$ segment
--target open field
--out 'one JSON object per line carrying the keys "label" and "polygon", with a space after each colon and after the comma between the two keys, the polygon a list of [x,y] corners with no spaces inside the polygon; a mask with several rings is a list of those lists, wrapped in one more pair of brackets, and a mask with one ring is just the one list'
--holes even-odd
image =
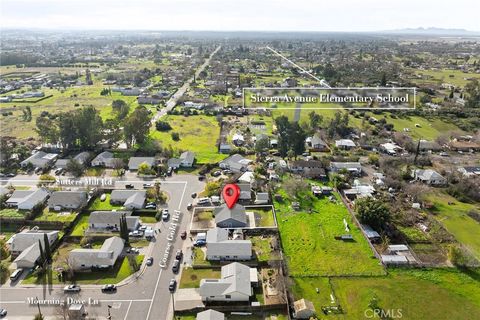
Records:
{"label": "open field", "polygon": [[[308,194],[304,194],[300,201],[303,211],[295,212],[291,207],[291,201],[283,190],[279,190],[284,202],[274,201],[280,233],[290,275],[297,276],[342,275],[379,275],[384,273],[379,261],[374,257],[373,253],[361,232],[354,224],[347,210],[339,200],[335,204],[325,198],[319,199],[314,198]],[[333,237],[349,233],[353,236],[354,241],[340,241]],[[346,232],[343,222],[344,218],[347,222],[351,231]],[[306,211],[311,208],[311,212]]]}
{"label": "open field", "polygon": [[[455,269],[424,269],[420,270],[392,269],[386,277],[346,278],[330,278],[331,287],[328,282],[328,278],[321,278],[295,279],[293,291],[296,298],[304,297],[313,301],[317,311],[321,310],[321,306],[331,306],[330,295],[332,287],[338,303],[342,306],[345,314],[330,317],[337,319],[365,319],[365,312],[372,298],[376,296],[378,300],[378,305],[385,310],[393,309],[402,311],[403,319],[472,319],[480,317],[480,290],[478,284],[480,274],[476,271],[462,272]],[[319,293],[315,292],[317,288],[321,289]]]}
{"label": "open field", "polygon": [[471,210],[480,210],[479,206],[460,202],[454,198],[444,193],[438,193],[434,194],[430,194],[427,198],[427,200],[433,203],[434,207],[429,211],[434,214],[436,219],[445,226],[446,229],[461,243],[470,250],[473,255],[478,259],[480,259],[480,231],[480,223],[471,218],[466,214]]}
{"label": "open field", "polygon": [[465,86],[469,82],[468,78],[475,78],[480,79],[480,74],[472,73],[466,73],[460,70],[440,69],[442,70],[423,70],[411,69],[412,72],[417,75],[427,76],[431,78],[425,79],[421,79],[413,78],[412,81],[416,83],[440,83],[438,84],[446,83],[461,87]]}
{"label": "open field", "polygon": [[[202,115],[185,117],[182,115],[168,115],[161,120],[167,121],[173,129],[167,132],[162,132],[152,129],[151,133],[151,137],[159,141],[163,147],[173,146],[174,150],[194,151],[197,163],[214,163],[226,158],[226,155],[219,154],[216,143],[220,133],[220,127],[215,117]],[[180,137],[180,141],[173,141],[171,134],[174,132],[178,133]]]}

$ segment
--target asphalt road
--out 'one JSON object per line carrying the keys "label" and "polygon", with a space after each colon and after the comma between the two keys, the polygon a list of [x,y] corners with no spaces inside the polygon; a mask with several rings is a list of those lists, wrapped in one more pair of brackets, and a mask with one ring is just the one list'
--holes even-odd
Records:
{"label": "asphalt road", "polygon": [[[194,79],[195,78],[191,77],[184,83],[166,103],[166,107],[158,111],[152,119],[152,123],[155,123],[159,119],[165,115],[175,107],[179,98],[183,96],[185,92],[189,89]],[[220,50],[221,46],[218,46],[195,72],[195,77],[198,78],[199,74],[208,66],[213,56]]]}
{"label": "asphalt road", "polygon": [[[78,301],[82,300],[86,302],[86,309],[90,316],[96,319],[107,319],[109,304],[112,319],[171,319],[172,311],[171,295],[168,290],[168,283],[175,275],[170,271],[176,250],[183,249],[186,245],[179,235],[181,231],[186,230],[192,214],[186,208],[191,199],[191,193],[203,191],[204,185],[195,175],[175,175],[161,182],[161,188],[168,193],[169,199],[167,204],[171,214],[175,210],[180,210],[182,214],[174,235],[174,239],[170,242],[172,246],[167,262],[167,268],[160,268],[160,262],[165,253],[168,241],[169,229],[174,222],[170,221],[157,223],[156,228],[161,230],[149,247],[147,257],[151,255],[154,259],[154,266],[146,267],[144,273],[135,280],[118,288],[116,294],[105,294],[100,291],[101,286],[89,285],[82,286],[81,294],[63,294],[63,286],[23,286],[19,285],[11,286],[7,284],[0,287],[0,306],[9,310],[6,319],[31,319],[38,311],[37,304],[28,304],[28,298],[53,301],[54,300],[62,300],[69,297]],[[54,305],[40,305],[41,311],[49,319],[59,318],[61,308]]]}

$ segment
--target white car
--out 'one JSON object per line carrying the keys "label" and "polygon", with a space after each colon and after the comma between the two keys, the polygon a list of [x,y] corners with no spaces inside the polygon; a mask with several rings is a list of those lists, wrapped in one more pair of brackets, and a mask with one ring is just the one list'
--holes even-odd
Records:
{"label": "white car", "polygon": [[162,220],[166,221],[166,219],[167,221],[169,217],[169,213],[168,209],[163,209],[162,214]]}
{"label": "white car", "polygon": [[80,286],[76,285],[69,285],[64,287],[64,292],[67,293],[77,293],[81,291],[81,290]]}

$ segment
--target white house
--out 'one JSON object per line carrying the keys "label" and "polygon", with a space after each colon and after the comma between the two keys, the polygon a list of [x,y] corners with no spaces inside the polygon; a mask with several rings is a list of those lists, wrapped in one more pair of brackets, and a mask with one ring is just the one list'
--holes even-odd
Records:
{"label": "white house", "polygon": [[107,268],[112,267],[123,250],[124,246],[124,240],[119,237],[114,236],[105,240],[101,248],[97,249],[75,249],[70,252],[68,260],[73,270],[90,270],[93,268]]}
{"label": "white house", "polygon": [[235,240],[229,239],[229,233],[227,229],[216,228],[208,230],[206,240],[207,244],[206,245],[207,248],[206,257],[207,260],[231,260],[229,261],[238,260],[236,261],[245,260],[250,260],[252,257],[252,244],[250,240]]}
{"label": "white house", "polygon": [[242,301],[246,302],[249,301],[250,297],[253,293],[252,288],[252,284],[258,283],[258,277],[256,268],[251,268],[245,265],[236,262],[221,267],[221,279],[202,279],[200,282],[199,293],[203,301]]}
{"label": "white house", "polygon": [[40,240],[43,246],[45,245],[45,234],[46,234],[50,245],[57,240],[59,231],[45,231],[34,229],[18,233],[14,235],[7,241],[7,245],[12,256],[15,257],[17,256],[32,245],[36,243]]}
{"label": "white house", "polygon": [[139,209],[143,208],[146,198],[146,190],[130,190],[124,189],[126,190],[113,190],[110,197],[110,204],[122,204],[126,209],[130,210],[135,209]]}
{"label": "white house", "polygon": [[412,177],[416,180],[431,185],[439,186],[444,185],[447,183],[447,179],[445,178],[435,171],[430,169],[417,169],[412,171]]}
{"label": "white house", "polygon": [[99,232],[110,231],[116,231],[120,230],[120,218],[125,214],[127,225],[127,229],[130,231],[136,230],[140,224],[140,220],[138,216],[132,216],[132,211],[94,211],[90,214],[88,224],[91,231]]}
{"label": "white house", "polygon": [[16,207],[20,210],[31,210],[37,205],[41,204],[45,202],[49,195],[48,191],[44,189],[38,189],[36,190],[15,190],[11,196],[6,202],[6,205],[10,207]]}

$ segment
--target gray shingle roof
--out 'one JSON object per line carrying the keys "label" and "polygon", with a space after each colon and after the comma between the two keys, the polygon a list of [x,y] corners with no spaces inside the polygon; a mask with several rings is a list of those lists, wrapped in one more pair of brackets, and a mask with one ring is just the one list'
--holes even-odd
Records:
{"label": "gray shingle roof", "polygon": [[139,165],[143,163],[144,163],[148,164],[149,168],[153,166],[155,162],[155,158],[153,157],[131,157],[129,160],[128,166],[130,170],[138,170]]}
{"label": "gray shingle roof", "polygon": [[69,207],[78,208],[86,204],[87,198],[87,193],[84,191],[55,191],[50,197],[48,201],[49,207],[59,206],[64,207]]}
{"label": "gray shingle roof", "polygon": [[231,209],[226,206],[226,204],[221,205],[223,206],[217,207],[215,209],[215,221],[217,224],[223,221],[225,221],[229,219],[232,219],[242,223],[245,224],[247,223],[247,218],[245,209],[246,208],[239,204],[237,204]]}

